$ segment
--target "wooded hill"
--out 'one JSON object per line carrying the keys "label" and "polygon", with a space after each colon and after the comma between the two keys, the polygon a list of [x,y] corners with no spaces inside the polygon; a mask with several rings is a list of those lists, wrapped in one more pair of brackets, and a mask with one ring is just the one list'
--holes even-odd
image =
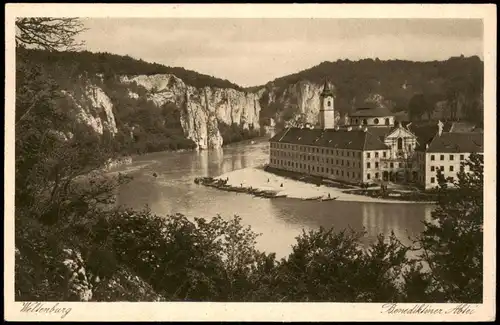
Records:
{"label": "wooded hill", "polygon": [[[273,91],[278,98],[291,85],[305,81],[322,85],[326,78],[336,87],[336,105],[341,111],[364,105],[367,97],[374,94],[380,94],[393,112],[402,111],[408,111],[413,119],[417,119],[426,113],[431,113],[435,108],[436,103],[446,101],[452,120],[455,116],[468,119],[482,120],[482,101],[484,64],[478,56],[468,57],[459,56],[444,61],[412,62],[414,61],[366,59],[358,61],[340,60],[333,62],[325,62],[297,73],[281,77],[261,86],[247,88],[248,91],[255,91],[263,87],[269,92]],[[271,115],[275,112],[266,112],[266,109],[273,111],[277,108],[264,107],[264,114]]]}

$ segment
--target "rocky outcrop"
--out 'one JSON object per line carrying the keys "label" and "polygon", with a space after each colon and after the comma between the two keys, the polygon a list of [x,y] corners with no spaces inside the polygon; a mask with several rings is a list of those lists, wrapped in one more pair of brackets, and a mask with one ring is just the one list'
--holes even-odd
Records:
{"label": "rocky outcrop", "polygon": [[80,88],[76,87],[72,90],[62,90],[62,92],[70,101],[76,110],[76,120],[89,126],[96,132],[102,135],[105,129],[113,135],[117,133],[117,128],[115,118],[113,111],[113,104],[110,99],[102,89],[94,84],[91,83],[90,80],[83,80],[84,86]]}
{"label": "rocky outcrop", "polygon": [[[197,88],[188,85],[174,75],[166,74],[149,75],[142,75],[129,77],[125,76],[120,79],[123,84],[133,84],[142,87],[146,90],[147,99],[153,101],[158,107],[170,102],[182,108],[181,113],[181,124],[188,138],[194,141],[200,149],[215,148],[222,146],[223,142],[218,126],[219,121],[230,125],[234,123],[245,129],[252,127],[256,129],[260,128],[259,120],[260,106],[258,94],[244,92],[228,88],[223,89],[206,87],[202,88]],[[137,94],[130,92],[130,98],[137,98]]]}
{"label": "rocky outcrop", "polygon": [[[194,141],[199,149],[218,148],[222,146],[223,142],[218,126],[221,122],[230,125],[235,123],[243,129],[252,128],[257,131],[260,127],[259,120],[260,107],[259,94],[246,92],[228,88],[213,88],[209,87],[199,88],[188,85],[182,80],[171,74],[124,76],[119,77],[120,86],[130,87],[127,91],[128,97],[136,100],[142,98],[152,102],[159,108],[170,102],[181,108],[180,122],[186,137]],[[74,108],[76,121],[89,126],[96,132],[102,135],[105,130],[114,136],[118,131],[115,115],[120,106],[113,102],[103,88],[97,77],[94,81],[80,77],[80,85],[75,85],[73,89],[66,89],[62,92]],[[137,93],[137,88],[142,90],[141,94]]]}
{"label": "rocky outcrop", "polygon": [[[263,105],[272,106],[279,108],[281,114],[278,114],[274,117],[280,122],[284,122],[285,125],[301,123],[317,124],[319,118],[320,104],[320,96],[322,92],[324,83],[317,83],[305,80],[302,80],[296,83],[287,85],[285,88],[281,87],[269,86],[258,91],[259,97],[267,99]],[[385,99],[382,95],[375,93],[371,93],[361,98],[352,98],[353,104],[346,105],[345,101],[339,100],[338,95],[335,101],[336,119],[337,123],[345,124],[345,114],[348,114],[353,107],[351,106],[373,105],[381,107],[392,107],[393,103],[389,100]],[[335,90],[335,84],[331,86]]]}

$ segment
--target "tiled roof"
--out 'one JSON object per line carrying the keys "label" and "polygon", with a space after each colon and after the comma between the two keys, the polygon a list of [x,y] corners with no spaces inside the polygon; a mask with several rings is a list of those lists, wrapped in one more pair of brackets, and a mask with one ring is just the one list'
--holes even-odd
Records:
{"label": "tiled roof", "polygon": [[388,148],[377,136],[358,128],[354,128],[350,131],[344,128],[339,130],[329,129],[324,130],[322,129],[296,128],[289,128],[280,132],[270,139],[271,142],[289,143],[294,144],[315,146],[344,149],[357,150],[383,150]]}
{"label": "tiled roof", "polygon": [[383,141],[387,135],[391,133],[396,127],[394,126],[368,126],[367,128],[369,133],[370,133],[376,136]]}
{"label": "tiled roof", "polygon": [[350,116],[357,117],[376,117],[391,116],[394,114],[387,109],[388,108],[382,107],[361,107],[363,108],[359,108],[354,112],[349,114]]}
{"label": "tiled roof", "polygon": [[466,153],[477,152],[483,152],[483,134],[475,132],[459,133],[443,132],[440,136],[436,134],[430,142],[426,152],[447,153],[457,153],[462,152]]}
{"label": "tiled roof", "polygon": [[[436,122],[432,121],[432,123],[426,122],[422,123],[418,122],[415,122],[409,125],[408,128],[412,133],[416,135],[419,146],[415,149],[420,150],[425,150],[425,145],[431,141],[438,131],[438,127]],[[451,130],[452,124],[451,122],[443,122],[443,132],[448,132]]]}

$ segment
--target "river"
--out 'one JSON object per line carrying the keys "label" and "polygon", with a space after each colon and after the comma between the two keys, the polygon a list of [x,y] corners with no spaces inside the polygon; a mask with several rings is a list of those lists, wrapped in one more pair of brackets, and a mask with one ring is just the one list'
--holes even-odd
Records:
{"label": "river", "polygon": [[218,150],[202,151],[152,153],[134,158],[132,164],[116,168],[112,171],[125,172],[135,178],[118,190],[117,204],[135,208],[142,208],[147,204],[154,214],[164,215],[182,213],[191,219],[195,217],[211,218],[219,214],[224,218],[230,218],[234,215],[239,215],[245,225],[250,225],[254,231],[261,234],[257,241],[257,248],[267,252],[275,252],[278,258],[288,255],[291,251],[296,237],[303,230],[317,229],[321,226],[338,230],[349,227],[355,230],[367,230],[366,243],[373,242],[379,233],[388,235],[393,231],[403,243],[409,244],[408,236],[413,237],[423,230],[422,220],[429,220],[433,205],[428,204],[390,203],[374,203],[331,201],[321,202],[282,198],[278,199],[256,198],[248,194],[228,192],[194,184],[194,177],[215,176],[238,169],[257,166],[268,162],[268,142],[264,140],[231,145]]}

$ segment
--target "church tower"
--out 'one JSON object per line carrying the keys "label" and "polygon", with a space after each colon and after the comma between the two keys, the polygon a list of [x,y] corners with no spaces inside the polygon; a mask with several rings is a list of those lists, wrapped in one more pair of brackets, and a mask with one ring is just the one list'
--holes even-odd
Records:
{"label": "church tower", "polygon": [[325,80],[324,88],[320,96],[320,110],[319,115],[320,127],[323,129],[334,129],[335,125],[334,103],[335,95],[330,86],[327,80]]}

